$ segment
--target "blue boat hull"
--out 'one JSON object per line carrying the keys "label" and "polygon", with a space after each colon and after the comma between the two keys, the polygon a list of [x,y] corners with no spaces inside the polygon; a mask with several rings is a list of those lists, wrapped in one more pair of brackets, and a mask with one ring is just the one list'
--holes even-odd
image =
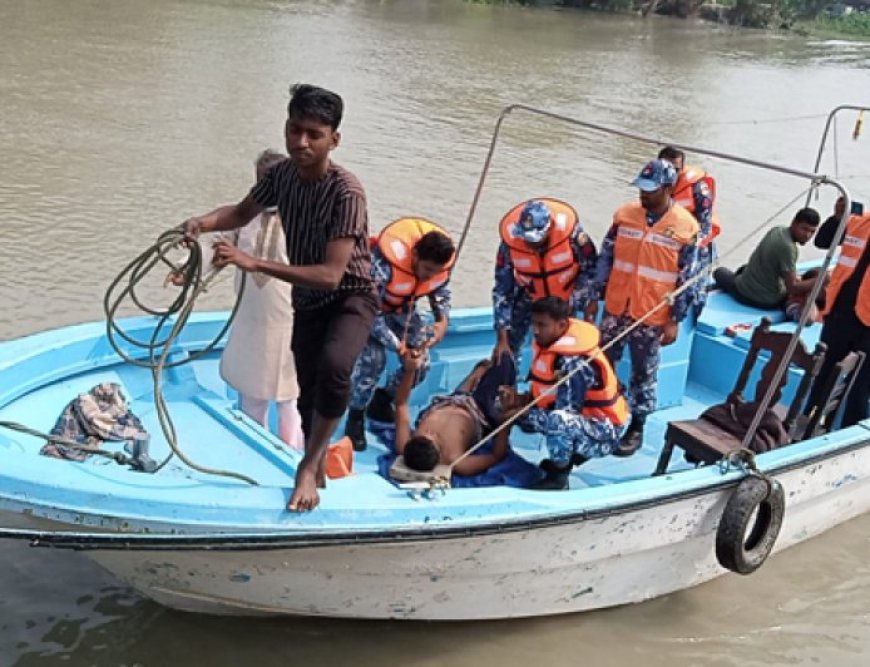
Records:
{"label": "blue boat hull", "polygon": [[[736,307],[725,297],[715,294],[699,322],[685,325],[678,344],[666,350],[660,385],[660,409],[650,418],[643,450],[629,459],[594,459],[574,472],[569,492],[545,493],[502,486],[448,490],[444,496],[414,497],[377,474],[377,455],[385,450],[375,443],[355,460],[355,475],[329,482],[317,511],[299,516],[284,510],[300,454],[239,412],[217,371],[219,351],[165,374],[164,391],[185,452],[199,464],[242,472],[259,485],[202,474],[174,462],[153,476],[95,458],[79,464],[40,456],[38,439],[1,432],[0,511],[16,518],[17,529],[2,532],[46,545],[82,549],[125,581],[159,601],[182,609],[237,614],[281,613],[378,618],[466,619],[562,613],[637,601],[696,584],[724,573],[712,550],[723,507],[744,473],[712,466],[695,469],[676,459],[667,475],[651,477],[667,421],[695,416],[730,390],[747,348],[745,336],[725,336],[725,326],[762,315]],[[169,451],[155,420],[150,372],[119,363],[98,323],[39,334],[0,345],[0,417],[48,431],[68,400],[101,381],[118,382],[152,435],[152,455],[158,459]],[[870,423],[865,423],[757,456],[759,467],[782,482],[786,492],[785,523],[776,548],[785,548],[870,509]],[[436,354],[430,379],[413,394],[418,408],[433,394],[450,390],[492,346],[489,311],[470,309],[454,313],[450,333]],[[223,324],[224,313],[196,315],[179,341],[174,359],[201,349]],[[534,462],[544,455],[537,436],[512,434],[514,450]],[[126,329],[147,331],[153,322],[146,318],[125,322]],[[504,581],[525,577],[534,583],[506,586]],[[357,566],[372,574],[366,585],[356,572]],[[797,383],[797,375],[789,378],[786,399]],[[505,564],[505,553],[513,554],[518,562]]]}

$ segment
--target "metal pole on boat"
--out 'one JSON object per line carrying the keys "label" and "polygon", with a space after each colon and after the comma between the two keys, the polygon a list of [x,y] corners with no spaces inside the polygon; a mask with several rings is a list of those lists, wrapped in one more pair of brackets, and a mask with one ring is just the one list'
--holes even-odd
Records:
{"label": "metal pole on boat", "polygon": [[476,211],[486,178],[488,174],[497,143],[503,121],[511,111],[515,105],[511,105],[502,110],[497,120],[491,141],[489,149],[486,156],[481,176],[476,187],[471,206],[462,230],[455,255],[458,259],[458,257],[465,243],[473,219]]}
{"label": "metal pole on boat", "polygon": [[[840,105],[831,110],[827,118],[825,126],[820,143],[813,171],[818,173],[820,165],[824,152],[829,132],[835,118],[838,113],[845,110],[852,110],[860,112],[866,111],[870,111],[870,107],[857,105]],[[809,206],[812,198],[814,187],[807,195],[805,206]]]}
{"label": "metal pole on boat", "polygon": [[[781,361],[777,367],[760,405],[754,415],[748,430],[740,446],[748,449],[761,421],[769,406],[783,376],[788,368],[793,353],[796,347],[802,331],[827,276],[827,270],[839,244],[831,243],[820,266],[818,275],[807,298],[794,331]],[[818,183],[832,185],[839,190],[845,201],[845,208],[833,238],[838,240],[843,234],[850,215],[849,211],[851,202],[847,189],[838,181],[823,176]]]}

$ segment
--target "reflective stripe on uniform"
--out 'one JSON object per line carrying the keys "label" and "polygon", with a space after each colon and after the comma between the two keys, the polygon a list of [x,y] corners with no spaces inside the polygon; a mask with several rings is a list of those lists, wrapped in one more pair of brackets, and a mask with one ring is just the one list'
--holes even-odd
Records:
{"label": "reflective stripe on uniform", "polygon": [[858,249],[863,249],[866,244],[866,240],[855,236],[850,235],[846,235],[843,240],[842,245],[847,246],[854,247]]}
{"label": "reflective stripe on uniform", "polygon": [[636,240],[641,240],[645,234],[642,230],[626,226],[620,225],[617,231],[617,236],[621,236],[629,239]]}
{"label": "reflective stripe on uniform", "polygon": [[681,248],[681,244],[677,241],[664,235],[657,233],[649,233],[646,239],[649,242],[653,244],[675,250],[679,250]]}
{"label": "reflective stripe on uniform", "polygon": [[640,265],[637,270],[638,275],[658,282],[673,283],[677,280],[678,276],[677,272],[671,272],[654,269],[648,266]]}
{"label": "reflective stripe on uniform", "polygon": [[858,260],[856,258],[848,256],[840,255],[838,259],[837,263],[845,267],[850,268],[854,268],[857,264]]}

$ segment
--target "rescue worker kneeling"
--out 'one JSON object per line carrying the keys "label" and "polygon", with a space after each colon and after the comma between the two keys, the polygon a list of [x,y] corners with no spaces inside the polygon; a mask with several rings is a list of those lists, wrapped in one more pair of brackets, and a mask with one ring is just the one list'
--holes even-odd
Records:
{"label": "rescue worker kneeling", "polygon": [[[416,376],[416,384],[423,382],[429,367],[428,349],[442,340],[447,330],[451,299],[448,283],[455,258],[455,246],[446,231],[434,223],[421,218],[402,218],[384,228],[372,246],[372,275],[377,289],[380,308],[374,322],[370,336],[354,367],[351,377],[352,390],[345,434],[351,438],[355,451],[366,449],[364,416],[390,424],[394,419],[393,400],[402,375],[401,367],[391,374],[383,388],[376,387],[385,367],[387,349],[401,356],[407,348],[421,351],[421,367]],[[423,318],[416,306],[417,299],[427,296],[435,321],[429,338]]]}
{"label": "rescue worker kneeling", "polygon": [[568,477],[573,466],[580,465],[589,459],[609,455],[617,446],[623,427],[629,420],[630,412],[612,365],[599,348],[599,333],[594,325],[569,317],[569,304],[557,297],[548,297],[535,301],[532,306],[533,356],[529,377],[530,393],[510,396],[507,391],[501,400],[510,404],[511,413],[515,413],[542,395],[566,375],[572,376],[548,395],[543,396],[518,422],[527,430],[545,435],[549,458],[540,463],[546,477],[533,488],[541,490],[559,490],[568,488]]}

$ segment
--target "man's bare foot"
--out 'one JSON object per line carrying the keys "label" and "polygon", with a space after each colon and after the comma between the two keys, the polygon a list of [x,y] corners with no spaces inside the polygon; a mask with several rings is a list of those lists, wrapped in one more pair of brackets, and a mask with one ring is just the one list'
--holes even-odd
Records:
{"label": "man's bare foot", "polygon": [[313,510],[319,503],[319,496],[317,492],[317,487],[316,474],[304,468],[299,468],[296,477],[294,490],[287,507],[288,511],[303,512]]}

